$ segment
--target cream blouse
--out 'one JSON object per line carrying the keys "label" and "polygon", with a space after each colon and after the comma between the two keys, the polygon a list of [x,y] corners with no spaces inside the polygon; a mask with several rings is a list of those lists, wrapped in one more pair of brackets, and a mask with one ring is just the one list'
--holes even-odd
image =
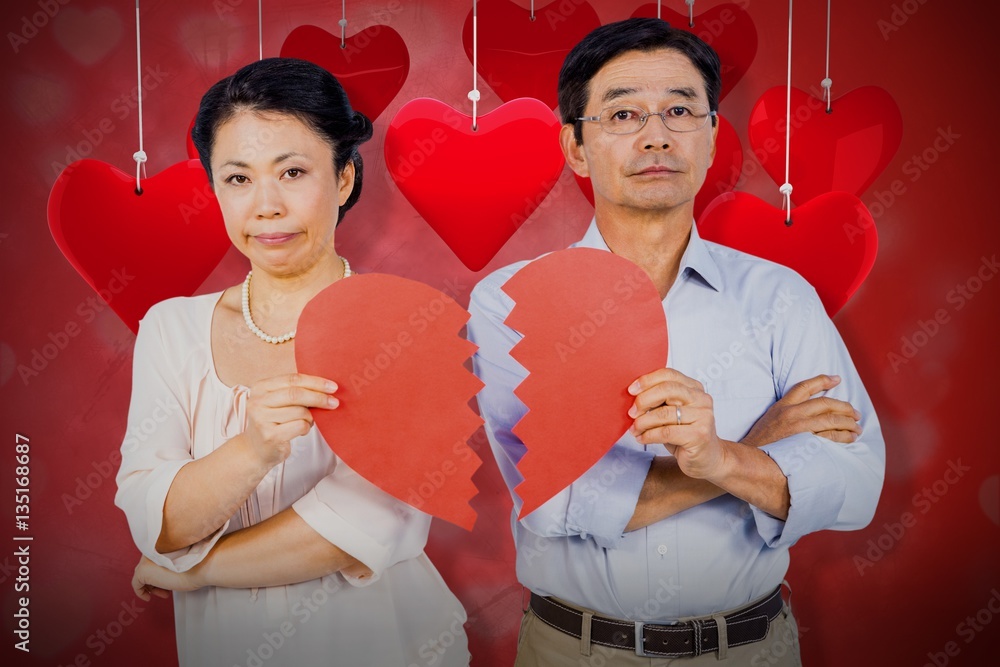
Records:
{"label": "cream blouse", "polygon": [[181,573],[202,561],[222,535],[255,524],[291,506],[316,532],[369,567],[374,574],[361,580],[337,574],[297,584],[256,589],[203,588],[192,592],[174,592],[175,626],[181,666],[335,665],[385,667],[423,665],[468,665],[469,658],[464,630],[465,611],[424,553],[431,518],[386,494],[338,460],[315,426],[305,435],[292,439],[291,456],[270,471],[236,514],[200,543],[162,555],[155,550],[166,496],[176,473],[190,461],[206,455],[245,429],[247,386],[225,386],[216,373],[211,348],[211,322],[220,293],[166,300],[152,307],[141,322],[134,349],[132,392],[115,504],[125,512],[135,544],[152,562]]}

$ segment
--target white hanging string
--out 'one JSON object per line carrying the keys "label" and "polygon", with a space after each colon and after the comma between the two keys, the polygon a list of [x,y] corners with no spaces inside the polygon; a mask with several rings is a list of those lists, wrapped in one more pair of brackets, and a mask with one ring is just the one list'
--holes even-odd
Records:
{"label": "white hanging string", "polygon": [[826,113],[832,113],[832,80],[830,77],[830,37],[831,15],[830,10],[831,0],[827,0],[827,17],[826,40],[826,75],[821,84],[824,90],[824,99],[827,103]]}
{"label": "white hanging string", "polygon": [[689,27],[694,27],[693,12],[693,7],[695,0],[685,0],[685,4],[689,7]]}
{"label": "white hanging string", "polygon": [[786,213],[785,223],[788,227],[792,224],[791,215],[791,203],[790,196],[793,190],[789,177],[791,116],[791,84],[792,61],[792,10],[793,0],[789,0],[788,45],[786,110],[785,163],[785,182],[778,190],[783,196],[782,208]]}
{"label": "white hanging string", "polygon": [[263,28],[262,19],[262,0],[258,0],[258,31],[259,53],[259,60],[263,60],[263,39],[262,32]]}
{"label": "white hanging string", "polygon": [[478,102],[480,98],[480,93],[478,89],[478,68],[477,53],[478,49],[477,36],[477,1],[473,0],[472,34],[473,40],[473,89],[468,93],[468,97],[472,102],[472,130],[477,132],[477,120]]}
{"label": "white hanging string", "polygon": [[658,19],[662,19],[662,14],[661,10],[662,0],[657,0],[657,17]]}
{"label": "white hanging string", "polygon": [[534,0],[531,0],[530,7],[530,18],[531,22],[536,20],[535,9],[535,5]]}
{"label": "white hanging string", "polygon": [[140,196],[142,192],[140,178],[140,169],[143,176],[146,176],[145,167],[147,156],[144,150],[143,143],[142,77],[141,54],[140,27],[140,21],[139,0],[136,0],[136,39],[137,61],[137,78],[138,82],[137,93],[138,128],[139,148],[133,155],[133,158],[136,162],[136,182],[135,193]]}
{"label": "white hanging string", "polygon": [[340,45],[342,49],[346,48],[346,44],[345,37],[346,27],[348,22],[346,18],[346,0],[342,0],[342,16],[338,23],[341,29],[341,45]]}

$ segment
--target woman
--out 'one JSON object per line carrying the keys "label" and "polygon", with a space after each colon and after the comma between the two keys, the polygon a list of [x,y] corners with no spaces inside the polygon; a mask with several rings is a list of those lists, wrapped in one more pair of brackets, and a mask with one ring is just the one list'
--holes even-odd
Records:
{"label": "woman", "polygon": [[179,659],[182,665],[342,665],[349,666],[468,665],[463,608],[423,552],[431,519],[379,490],[337,459],[313,424],[309,408],[337,409],[336,386],[330,379],[294,373],[294,327],[305,304],[326,286],[351,276],[350,264],[335,252],[335,227],[360,195],[363,165],[357,147],[372,136],[371,121],[351,108],[341,85],[326,70],[305,61],[275,58],[255,62],[213,86],[202,99],[192,135],[219,202],[230,238],[252,267],[243,282],[220,293],[168,300],[152,307],[141,322],[135,346],[133,390],[116,497],[142,555],[132,583],[141,599],[173,591]]}

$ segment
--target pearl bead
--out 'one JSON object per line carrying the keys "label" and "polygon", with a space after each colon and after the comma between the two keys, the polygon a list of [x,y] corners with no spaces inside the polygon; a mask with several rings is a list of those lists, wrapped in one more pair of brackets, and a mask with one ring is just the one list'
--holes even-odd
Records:
{"label": "pearl bead", "polygon": [[[243,283],[241,292],[242,310],[245,322],[249,330],[259,338],[270,344],[278,344],[286,342],[294,338],[296,333],[294,330],[280,336],[274,336],[267,334],[260,329],[253,320],[250,309],[250,298],[249,291],[252,274],[252,269],[247,275]],[[344,265],[343,278],[349,277],[354,274],[346,258],[339,257]]]}

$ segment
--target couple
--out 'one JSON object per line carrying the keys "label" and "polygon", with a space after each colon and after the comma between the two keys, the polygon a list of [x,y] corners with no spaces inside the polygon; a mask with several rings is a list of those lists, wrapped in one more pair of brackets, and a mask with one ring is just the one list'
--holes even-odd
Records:
{"label": "couple", "polygon": [[[597,28],[570,52],[560,74],[561,144],[570,167],[594,183],[595,217],[579,245],[612,251],[642,266],[658,289],[671,326],[668,368],[652,369],[632,384],[634,427],[587,474],[522,521],[514,521],[518,578],[531,592],[518,640],[517,666],[642,665],[709,662],[799,664],[795,622],[779,591],[792,543],[816,529],[859,529],[871,520],[881,487],[885,451],[875,413],[844,346],[812,288],[790,270],[699,239],[692,221],[693,201],[714,155],[720,82],[718,57],[704,42],[657,19],[632,19]],[[168,300],[149,309],[137,335],[128,433],[136,432],[158,406],[170,405],[169,418],[124,448],[115,503],[124,510],[142,556],[132,582],[139,597],[173,595],[181,665],[401,666],[469,664],[463,608],[423,552],[431,519],[375,488],[336,458],[312,424],[309,408],[337,409],[337,387],[330,379],[295,374],[293,332],[302,307],[324,287],[351,276],[350,264],[334,251],[335,227],[360,194],[363,166],[357,147],[373,135],[370,120],[352,110],[343,89],[328,72],[302,61],[270,58],[247,66],[212,87],[203,98],[192,134],[234,244],[251,262],[245,281],[220,293]],[[513,489],[524,447],[510,431],[525,409],[512,392],[525,373],[507,354],[521,336],[503,323],[513,304],[499,288],[524,262],[494,272],[472,291],[468,335],[476,343],[475,370],[486,385],[477,398],[504,481]],[[745,324],[772,306],[779,289],[792,297],[774,327],[745,334]],[[714,356],[738,342],[741,350],[725,373],[706,375]]]}

